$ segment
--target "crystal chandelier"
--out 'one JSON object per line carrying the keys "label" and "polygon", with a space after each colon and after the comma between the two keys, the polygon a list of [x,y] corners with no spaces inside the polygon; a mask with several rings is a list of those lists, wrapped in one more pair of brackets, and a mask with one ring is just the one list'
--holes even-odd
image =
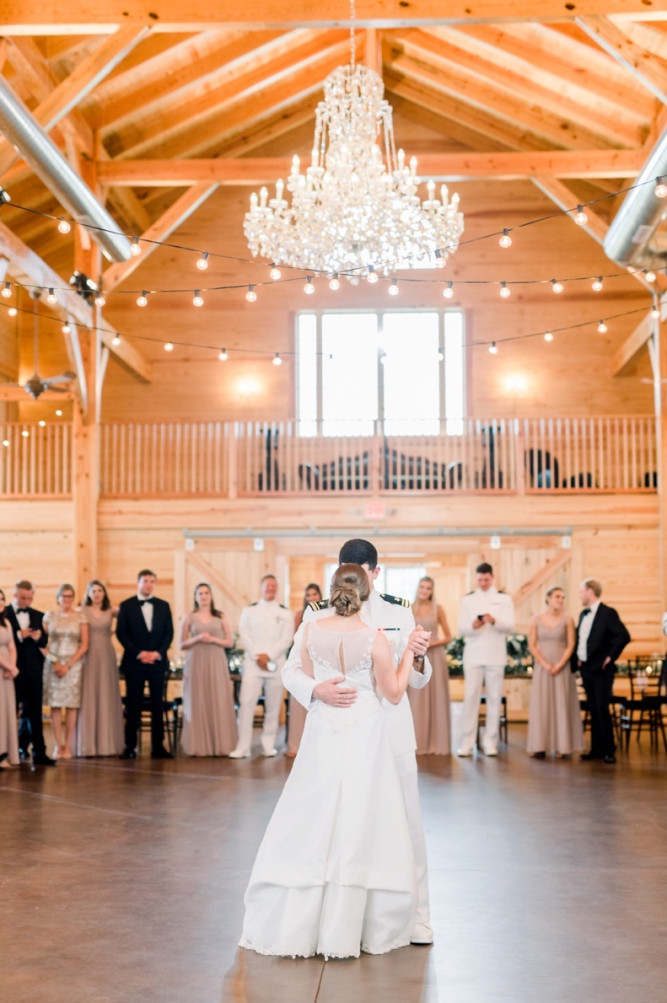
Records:
{"label": "crystal chandelier", "polygon": [[354,4],[352,0],[351,65],[335,69],[325,80],[324,99],[318,104],[311,164],[302,174],[299,156],[294,156],[288,181],[278,180],[274,199],[265,187],[252,195],[243,230],[253,256],[261,255],[272,262],[329,274],[344,275],[353,283],[373,272],[386,275],[395,270],[427,265],[443,265],[447,256],[455,251],[464,226],[457,193],[449,197],[446,185],[442,185],[438,199],[434,181],[427,182],[427,199],[420,200],[416,157],[406,164],[404,152],[395,148],[391,106],[385,99],[382,78],[364,65],[355,65],[354,26]]}

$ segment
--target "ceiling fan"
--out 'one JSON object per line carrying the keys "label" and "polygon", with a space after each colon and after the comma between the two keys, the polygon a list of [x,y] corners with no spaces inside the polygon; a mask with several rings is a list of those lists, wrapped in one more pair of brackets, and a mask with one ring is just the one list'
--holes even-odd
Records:
{"label": "ceiling fan", "polygon": [[[35,401],[47,390],[62,393],[67,392],[67,388],[58,384],[69,384],[75,377],[75,373],[67,371],[52,377],[43,378],[39,375],[38,366],[38,324],[39,320],[38,309],[34,310],[34,373],[22,387]],[[33,289],[30,293],[31,298],[38,301],[41,296],[41,289]]]}

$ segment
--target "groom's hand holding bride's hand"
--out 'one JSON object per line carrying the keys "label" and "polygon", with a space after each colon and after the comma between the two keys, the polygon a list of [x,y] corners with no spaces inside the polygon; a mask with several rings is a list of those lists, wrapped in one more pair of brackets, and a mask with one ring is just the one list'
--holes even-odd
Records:
{"label": "groom's hand holding bride's hand", "polygon": [[408,645],[414,653],[415,658],[424,658],[429,646],[431,635],[431,631],[426,631],[418,624],[410,634],[408,641]]}
{"label": "groom's hand holding bride's hand", "polygon": [[343,685],[339,685],[345,682],[345,676],[341,676],[319,683],[313,688],[312,697],[332,706],[341,707],[348,707],[352,705],[357,697],[357,690],[353,687]]}

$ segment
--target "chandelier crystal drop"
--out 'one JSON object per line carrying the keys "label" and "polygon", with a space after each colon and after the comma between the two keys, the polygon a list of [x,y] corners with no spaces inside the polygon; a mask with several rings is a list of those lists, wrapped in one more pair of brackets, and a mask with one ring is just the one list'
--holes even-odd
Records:
{"label": "chandelier crystal drop", "polygon": [[420,200],[416,157],[407,162],[403,151],[395,148],[391,106],[384,98],[382,77],[364,65],[355,65],[353,44],[350,65],[333,70],[324,83],[324,100],[318,104],[311,164],[302,173],[299,156],[294,156],[288,181],[278,180],[273,199],[265,186],[251,196],[250,209],[244,219],[244,232],[253,256],[261,255],[273,263],[330,274],[337,273],[355,284],[372,270],[386,276],[397,269],[435,264],[436,249],[441,262],[456,249],[464,227],[457,194],[449,195],[446,185],[442,185],[437,198],[435,181],[428,181],[426,200]]}

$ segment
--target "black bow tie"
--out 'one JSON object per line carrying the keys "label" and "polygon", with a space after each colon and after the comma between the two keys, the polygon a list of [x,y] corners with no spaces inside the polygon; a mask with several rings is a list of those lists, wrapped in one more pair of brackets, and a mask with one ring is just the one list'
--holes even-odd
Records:
{"label": "black bow tie", "polygon": [[154,599],[151,598],[147,599],[139,600],[140,604],[142,607],[147,604],[152,604],[153,600]]}
{"label": "black bow tie", "polygon": [[582,619],[591,613],[591,609],[590,608],[586,608],[581,612],[581,617]]}

